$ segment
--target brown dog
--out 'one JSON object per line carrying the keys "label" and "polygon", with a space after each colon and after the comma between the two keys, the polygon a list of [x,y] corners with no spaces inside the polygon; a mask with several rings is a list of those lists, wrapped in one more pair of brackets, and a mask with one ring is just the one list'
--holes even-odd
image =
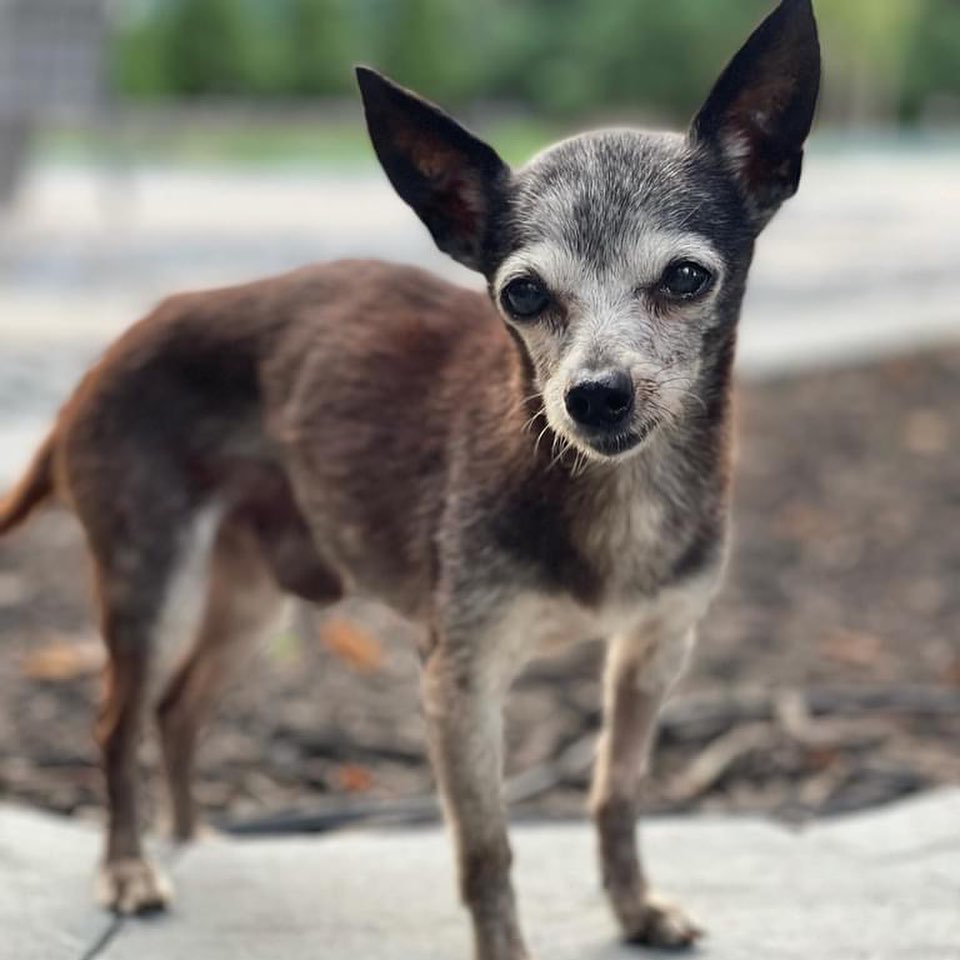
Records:
{"label": "brown dog", "polygon": [[71,397],[21,485],[0,506],[0,533],[53,495],[77,513],[93,555],[102,628],[110,654],[109,685],[98,725],[111,813],[101,887],[105,904],[124,913],[161,906],[169,890],[142,852],[137,813],[135,754],[146,710],[157,712],[178,838],[196,829],[189,784],[198,721],[238,641],[264,630],[284,592],[324,605],[351,591],[378,597],[423,627],[424,697],[433,759],[458,853],[461,890],[473,918],[479,960],[527,958],[515,909],[501,780],[501,704],[511,679],[529,655],[601,634],[610,639],[605,720],[592,799],[605,885],[625,936],[640,943],[685,946],[699,933],[691,920],[650,895],[635,841],[635,795],[663,699],[681,668],[723,567],[729,477],[729,394],[736,325],[756,235],[796,187],[819,84],[819,46],[809,0],[784,0],[729,65],[686,136],[608,130],[564,141],[517,172],[441,111],[366,69],[358,73],[374,148],[397,191],[416,210],[442,249],[486,276],[490,297],[457,288],[415,269],[370,262],[336,262],[242,287],[173,297],[117,341]]}

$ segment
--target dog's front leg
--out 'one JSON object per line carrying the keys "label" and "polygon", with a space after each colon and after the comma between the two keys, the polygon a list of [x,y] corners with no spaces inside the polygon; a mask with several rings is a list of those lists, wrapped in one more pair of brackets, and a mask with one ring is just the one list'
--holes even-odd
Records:
{"label": "dog's front leg", "polygon": [[627,940],[651,946],[676,948],[692,944],[702,932],[676,907],[658,900],[649,890],[639,854],[636,832],[637,796],[640,780],[646,771],[655,734],[657,717],[667,692],[681,670],[693,637],[652,631],[648,636],[625,636],[612,641],[608,650],[604,694],[604,724],[599,743],[590,807],[598,830],[602,877],[611,905]]}
{"label": "dog's front leg", "polygon": [[528,960],[520,929],[510,875],[512,856],[507,833],[507,821],[502,794],[502,706],[510,675],[494,662],[497,658],[488,645],[438,639],[425,663],[423,688],[432,757],[447,820],[455,842],[462,899],[472,914],[477,960]]}

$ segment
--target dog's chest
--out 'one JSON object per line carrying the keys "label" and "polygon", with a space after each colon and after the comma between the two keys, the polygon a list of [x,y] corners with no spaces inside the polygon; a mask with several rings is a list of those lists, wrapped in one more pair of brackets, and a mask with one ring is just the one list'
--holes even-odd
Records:
{"label": "dog's chest", "polygon": [[578,538],[584,561],[591,564],[600,572],[602,594],[610,598],[613,605],[621,605],[639,592],[656,593],[665,574],[666,558],[672,546],[671,540],[675,535],[669,530],[668,511],[660,498],[628,490],[623,493],[615,491],[608,502],[598,504],[581,523]]}
{"label": "dog's chest", "polygon": [[504,642],[523,656],[550,652],[586,640],[609,637],[624,632],[643,619],[648,603],[618,607],[592,608],[580,603],[568,595],[527,592],[513,600],[501,626]]}
{"label": "dog's chest", "polygon": [[[718,581],[723,559],[719,556],[690,577],[675,576],[676,561],[690,535],[669,504],[649,490],[640,490],[632,483],[622,489],[611,489],[607,498],[582,514],[571,536],[577,558],[571,568],[588,571],[552,582],[549,589],[529,590],[517,595],[507,610],[502,623],[510,644],[528,652],[545,651],[588,639],[652,633],[682,636],[703,615]],[[584,582],[594,585],[591,591],[577,591]]]}
{"label": "dog's chest", "polygon": [[516,595],[506,607],[497,626],[498,640],[521,661],[530,656],[553,652],[575,643],[595,639],[630,638],[641,644],[682,642],[703,615],[713,595],[718,579],[715,569],[687,581],[664,588],[653,596],[627,598],[597,606],[587,605],[566,594],[554,594],[529,591]]}
{"label": "dog's chest", "polygon": [[[592,595],[580,595],[579,599],[602,620],[629,618],[649,605],[674,578],[675,560],[690,532],[685,518],[680,518],[673,504],[648,483],[628,477],[607,487],[574,516],[569,525],[571,546],[577,562],[587,574],[582,580],[593,585]],[[694,519],[688,511],[687,518]]]}

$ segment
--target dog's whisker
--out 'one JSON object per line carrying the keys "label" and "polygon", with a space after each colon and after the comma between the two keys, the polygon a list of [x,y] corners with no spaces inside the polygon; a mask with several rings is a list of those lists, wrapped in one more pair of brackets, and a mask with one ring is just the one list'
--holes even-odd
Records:
{"label": "dog's whisker", "polygon": [[560,442],[560,448],[558,453],[553,458],[548,466],[548,470],[559,464],[562,460],[564,456],[572,447],[572,443],[566,437],[560,436],[558,433],[557,438]]}
{"label": "dog's whisker", "polygon": [[523,424],[522,431],[527,432],[540,417],[545,417],[546,413],[545,409],[542,405],[532,417],[531,417]]}
{"label": "dog's whisker", "polygon": [[587,472],[591,464],[590,459],[585,452],[577,450],[577,459],[574,466],[574,476],[581,476]]}
{"label": "dog's whisker", "polygon": [[541,431],[536,440],[534,446],[534,454],[536,455],[539,449],[540,443],[543,437],[548,431],[551,428],[548,422]]}

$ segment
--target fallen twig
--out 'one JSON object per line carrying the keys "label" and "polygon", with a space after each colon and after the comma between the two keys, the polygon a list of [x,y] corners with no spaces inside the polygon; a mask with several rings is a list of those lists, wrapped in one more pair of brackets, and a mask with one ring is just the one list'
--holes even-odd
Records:
{"label": "fallen twig", "polygon": [[756,722],[733,728],[710,743],[669,785],[666,792],[668,797],[675,802],[687,802],[703,794],[716,784],[736,761],[751,752],[767,745],[776,737],[776,730],[770,723]]}

